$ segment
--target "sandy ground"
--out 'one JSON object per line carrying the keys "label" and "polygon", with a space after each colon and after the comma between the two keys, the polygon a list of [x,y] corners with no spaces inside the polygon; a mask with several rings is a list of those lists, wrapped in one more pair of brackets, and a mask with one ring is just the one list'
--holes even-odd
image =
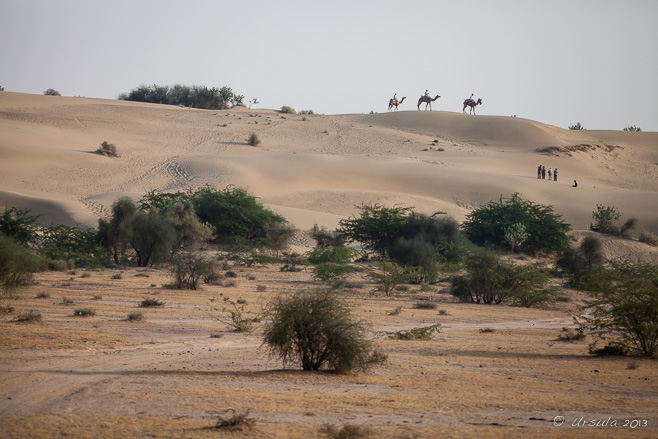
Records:
{"label": "sandy ground", "polygon": [[[373,323],[372,339],[389,358],[364,374],[342,375],[286,369],[261,346],[261,325],[251,333],[232,332],[223,315],[210,309],[225,297],[244,299],[255,314],[275,293],[312,286],[309,273],[283,273],[274,267],[238,269],[237,287],[206,286],[200,291],[177,291],[161,287],[170,282],[166,270],[126,270],[120,279],[112,279],[115,271],[38,274],[37,284],[20,291],[17,299],[1,301],[16,312],[0,315],[0,438],[236,437],[318,438],[323,424],[364,426],[376,437],[406,438],[465,437],[658,437],[658,369],[651,360],[620,358],[595,358],[588,355],[587,340],[560,342],[583,297],[566,290],[573,299],[546,310],[460,304],[442,293],[411,291],[389,298],[373,292],[372,284],[348,293],[358,316]],[[13,206],[42,215],[41,222],[95,225],[119,196],[141,197],[148,190],[176,191],[208,185],[221,189],[230,184],[243,187],[303,230],[317,223],[331,229],[363,203],[407,206],[426,213],[444,211],[461,221],[476,206],[516,192],[537,203],[551,204],[572,226],[574,244],[584,237],[596,204],[615,205],[626,218],[637,217],[642,228],[658,234],[658,133],[603,131],[570,131],[524,119],[432,111],[406,111],[367,115],[290,115],[263,109],[200,110],[94,99],[39,96],[0,92],[0,207]],[[603,245],[607,256],[658,261],[656,249],[632,240],[606,238]],[[229,417],[231,408],[256,420],[253,430],[229,432],[212,428],[220,416]],[[440,323],[443,331],[427,341],[394,341],[384,334]],[[144,309],[145,323],[131,323],[126,316],[147,296],[164,301],[162,309]],[[32,309],[43,313],[41,325],[14,322],[17,313]],[[122,157],[109,159],[93,153],[104,140],[116,145]],[[536,180],[537,165],[559,168],[559,181]],[[420,297],[440,302],[434,311],[413,308]],[[73,316],[79,307],[96,310],[95,317]],[[263,140],[258,148],[246,144],[251,132]],[[308,248],[309,241],[298,240],[298,249]],[[557,416],[565,417],[561,427],[553,423]]]}
{"label": "sandy ground", "polygon": [[[222,432],[212,428],[220,417],[230,417],[230,409],[245,413],[257,423],[251,430],[230,433],[229,437],[320,438],[322,425],[358,425],[369,429],[377,437],[626,437],[655,437],[658,433],[658,370],[650,359],[598,358],[588,355],[588,339],[571,342],[559,341],[566,328],[572,328],[580,297],[571,291],[572,299],[545,310],[456,303],[438,287],[423,293],[415,286],[393,297],[384,297],[369,283],[347,293],[357,316],[372,323],[371,338],[388,359],[364,373],[345,375],[287,369],[262,346],[262,324],[256,324],[252,333],[233,332],[225,312],[212,310],[226,298],[247,300],[246,310],[258,315],[269,299],[280,292],[313,287],[309,272],[281,273],[276,266],[234,269],[238,274],[235,287],[206,286],[201,291],[178,291],[161,287],[171,281],[165,269],[127,270],[116,280],[114,271],[39,274],[37,284],[21,291],[17,299],[4,301],[15,308],[14,315],[5,315],[0,322],[0,428],[3,438],[48,437],[216,437]],[[443,331],[427,341],[390,340],[386,333],[430,326],[439,323]],[[13,322],[17,312],[36,309],[43,314],[42,324]],[[584,427],[583,421],[615,419],[618,426]],[[138,308],[144,298],[156,298],[165,304],[162,308]],[[437,309],[416,309],[415,303],[426,298],[438,302]],[[147,319],[141,323],[129,322],[126,315],[141,310]],[[94,317],[74,316],[74,310],[84,307],[97,311]],[[631,420],[646,421],[646,426],[630,429]],[[554,426],[555,416],[564,416],[564,426]],[[400,306],[400,314],[391,315]]]}

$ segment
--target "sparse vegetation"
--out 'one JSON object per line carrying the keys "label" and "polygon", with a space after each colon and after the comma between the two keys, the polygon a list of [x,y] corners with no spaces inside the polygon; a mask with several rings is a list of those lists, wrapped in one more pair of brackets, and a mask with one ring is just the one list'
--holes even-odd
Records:
{"label": "sparse vegetation", "polygon": [[249,417],[249,411],[242,413],[237,412],[231,408],[232,415],[227,418],[223,418],[220,416],[214,428],[221,429],[238,430],[249,429],[253,427],[256,423],[254,419]]}
{"label": "sparse vegetation", "polygon": [[211,282],[220,278],[216,261],[200,253],[188,252],[182,252],[174,257],[170,269],[174,279],[174,284],[177,289],[186,289],[195,290],[199,288],[199,284],[202,279],[207,279]]}
{"label": "sparse vegetation", "polygon": [[574,125],[572,125],[567,128],[570,130],[585,130],[585,128],[579,123],[581,122],[578,122]]}
{"label": "sparse vegetation", "polygon": [[135,322],[140,322],[145,320],[145,315],[140,311],[134,311],[129,313],[128,313],[127,317],[128,321]]}
{"label": "sparse vegetation", "polygon": [[142,300],[140,304],[141,307],[160,307],[164,306],[164,303],[154,298],[149,298]]}
{"label": "sparse vegetation", "polygon": [[259,134],[253,133],[249,136],[248,140],[248,144],[255,147],[261,144],[261,141],[258,135]]}
{"label": "sparse vegetation", "polygon": [[398,340],[431,340],[433,334],[442,332],[440,331],[441,324],[435,324],[425,327],[415,328],[408,330],[399,331],[393,332],[386,332],[388,338]]}
{"label": "sparse vegetation", "polygon": [[374,436],[374,432],[367,427],[347,424],[340,428],[336,426],[327,424],[322,427],[320,431],[322,433],[330,439],[367,439]]}
{"label": "sparse vegetation", "polygon": [[590,225],[591,230],[601,233],[627,237],[628,233],[637,227],[637,218],[629,218],[622,226],[617,225],[621,217],[621,213],[613,206],[606,206],[598,204],[592,213],[592,217],[595,219],[595,223]]}
{"label": "sparse vegetation", "polygon": [[638,240],[640,240],[639,241],[652,246],[658,246],[658,237],[654,234],[645,230],[640,233]]}
{"label": "sparse vegetation", "polygon": [[31,323],[40,323],[42,320],[42,314],[38,311],[34,310],[30,310],[28,311],[19,313],[17,317],[16,321],[20,322]]}
{"label": "sparse vegetation", "polygon": [[76,316],[91,317],[96,315],[96,311],[88,308],[80,308],[82,309],[77,309],[74,311],[74,315]]}
{"label": "sparse vegetation", "polygon": [[425,300],[423,301],[419,301],[415,302],[414,307],[414,308],[419,309],[436,309],[439,305],[435,302]]}
{"label": "sparse vegetation", "polygon": [[121,156],[118,152],[117,147],[113,144],[108,143],[107,141],[103,141],[100,146],[96,151],[96,153],[104,156],[111,157],[115,157],[117,158]]}
{"label": "sparse vegetation", "polygon": [[282,106],[280,112],[286,114],[296,114],[296,112],[293,107],[287,106]]}
{"label": "sparse vegetation", "polygon": [[624,128],[623,131],[640,132],[642,131],[640,127],[632,125]]}
{"label": "sparse vegetation", "polygon": [[61,96],[61,94],[56,90],[52,88],[48,88],[50,89],[45,90],[43,94],[49,96]]}
{"label": "sparse vegetation", "polygon": [[616,352],[629,352],[651,358],[658,354],[658,266],[650,264],[610,261],[610,268],[600,271],[590,281],[587,286],[591,298],[583,308],[587,313],[575,319],[582,331],[588,330],[593,332],[595,339],[591,346],[591,351],[597,353],[595,347],[599,342],[610,340],[607,352],[597,352],[601,354]]}
{"label": "sparse vegetation", "polygon": [[346,372],[365,369],[370,355],[370,344],[366,338],[367,324],[356,319],[348,304],[336,294],[326,290],[320,291],[302,291],[276,297],[268,304],[267,315],[271,319],[264,332],[264,344],[268,346],[271,354],[283,360],[284,365],[297,364],[304,370],[318,370],[325,365],[338,372]]}

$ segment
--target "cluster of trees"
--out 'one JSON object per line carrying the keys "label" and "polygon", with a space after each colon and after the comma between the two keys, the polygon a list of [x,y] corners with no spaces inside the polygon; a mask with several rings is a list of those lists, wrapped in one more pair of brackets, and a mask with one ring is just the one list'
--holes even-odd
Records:
{"label": "cluster of trees", "polygon": [[124,100],[142,102],[173,105],[179,105],[203,109],[226,109],[230,106],[243,105],[244,95],[236,95],[231,88],[226,86],[219,88],[214,87],[175,85],[173,87],[156,85],[155,84],[150,86],[142,85],[134,89],[128,93],[124,93],[119,96],[119,100]]}
{"label": "cluster of trees", "polygon": [[[539,205],[514,194],[473,210],[462,225],[443,213],[424,215],[400,206],[361,205],[358,214],[342,221],[334,232],[315,226],[311,233],[317,244],[307,256],[283,252],[284,269],[294,270],[301,264],[313,264],[314,277],[333,287],[343,286],[350,273],[363,269],[389,295],[401,283],[433,283],[440,279],[450,281],[450,292],[462,302],[539,306],[555,299],[555,290],[548,286],[551,275],[547,270],[528,264],[519,264],[503,257],[499,250],[556,256],[556,265],[570,286],[586,291],[591,299],[585,307],[590,312],[579,320],[580,329],[595,333],[599,341],[614,333],[614,340],[603,351],[632,352],[651,357],[658,353],[658,267],[650,264],[636,264],[605,261],[599,240],[594,236],[586,237],[578,247],[572,247],[567,236],[570,226],[549,206]],[[202,243],[211,241],[232,246],[231,257],[248,265],[257,262],[255,247],[269,247],[277,253],[286,249],[295,229],[284,218],[264,208],[245,190],[231,186],[221,190],[207,186],[184,192],[149,192],[137,202],[127,198],[116,200],[109,218],[99,220],[98,229],[62,226],[39,226],[27,210],[7,209],[0,218],[0,282],[7,286],[25,282],[33,271],[64,260],[68,266],[102,266],[111,261],[146,266],[171,260],[178,288],[196,288],[200,278],[211,275],[214,261],[193,251]],[[350,317],[343,305],[327,295],[314,292],[277,299],[271,306],[273,323],[266,332],[266,341],[287,363],[297,358],[305,369],[315,369],[327,362],[340,371],[363,366],[368,349],[363,337],[364,329],[362,323],[332,317],[325,321],[302,311],[312,303],[314,307],[331,306],[326,315],[334,316],[333,312]],[[636,220],[619,227],[620,214],[615,208],[598,205],[592,214],[595,221],[591,228],[600,232],[622,234],[634,225]],[[321,340],[327,341],[327,331],[347,331],[348,339],[329,344],[319,351],[306,345],[304,324],[318,333]],[[358,259],[375,262],[361,265],[350,264]],[[342,357],[340,349],[345,349],[351,359]],[[348,243],[358,243],[362,248],[347,247]]]}

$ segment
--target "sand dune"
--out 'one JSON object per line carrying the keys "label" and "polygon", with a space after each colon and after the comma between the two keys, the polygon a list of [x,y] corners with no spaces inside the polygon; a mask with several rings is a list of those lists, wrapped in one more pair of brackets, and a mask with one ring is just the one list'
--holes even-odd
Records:
{"label": "sand dune", "polygon": [[[641,228],[658,233],[658,133],[603,131],[571,131],[525,119],[433,111],[407,111],[367,115],[289,115],[270,110],[237,108],[217,112],[119,101],[30,95],[2,92],[0,102],[0,205],[28,208],[46,221],[95,225],[98,217],[108,214],[110,205],[122,194],[137,198],[149,190],[182,190],[207,184],[222,188],[231,183],[244,188],[303,229],[314,223],[335,228],[339,219],[354,214],[361,203],[399,204],[413,207],[422,212],[445,211],[460,221],[474,207],[516,192],[535,202],[552,205],[576,229],[587,229],[596,204],[615,205],[625,217],[638,217]],[[537,165],[559,168],[559,182],[536,180]],[[117,145],[121,158],[103,157],[93,153],[103,140]],[[250,147],[245,141],[252,132],[260,135],[262,146]],[[580,187],[570,187],[576,178]]]}

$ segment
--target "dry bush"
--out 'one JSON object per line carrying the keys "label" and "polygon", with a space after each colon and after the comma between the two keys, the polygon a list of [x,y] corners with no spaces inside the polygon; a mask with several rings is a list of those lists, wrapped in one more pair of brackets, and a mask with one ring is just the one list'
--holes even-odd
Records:
{"label": "dry bush", "polygon": [[658,237],[652,233],[645,230],[643,231],[642,231],[638,239],[639,241],[652,246],[658,246]]}
{"label": "dry bush", "polygon": [[255,425],[255,419],[248,417],[249,411],[243,413],[239,413],[232,409],[229,410],[233,413],[231,417],[225,419],[220,416],[214,428],[223,428],[235,430],[242,430],[246,428],[249,429]]}
{"label": "dry bush", "polygon": [[252,146],[256,146],[260,145],[261,141],[259,137],[256,133],[252,133],[249,138],[248,140],[248,144]]}
{"label": "dry bush", "polygon": [[287,106],[282,106],[281,108],[281,112],[283,113],[292,114],[296,114],[296,112],[293,107]]}
{"label": "dry bush", "polygon": [[50,88],[45,91],[44,90],[44,95],[53,96],[61,96],[61,94],[56,90],[52,88]]}
{"label": "dry bush", "polygon": [[100,146],[96,151],[97,154],[103,155],[109,157],[120,157],[120,154],[118,154],[118,151],[115,145],[113,144],[108,143],[107,141],[103,141]]}

